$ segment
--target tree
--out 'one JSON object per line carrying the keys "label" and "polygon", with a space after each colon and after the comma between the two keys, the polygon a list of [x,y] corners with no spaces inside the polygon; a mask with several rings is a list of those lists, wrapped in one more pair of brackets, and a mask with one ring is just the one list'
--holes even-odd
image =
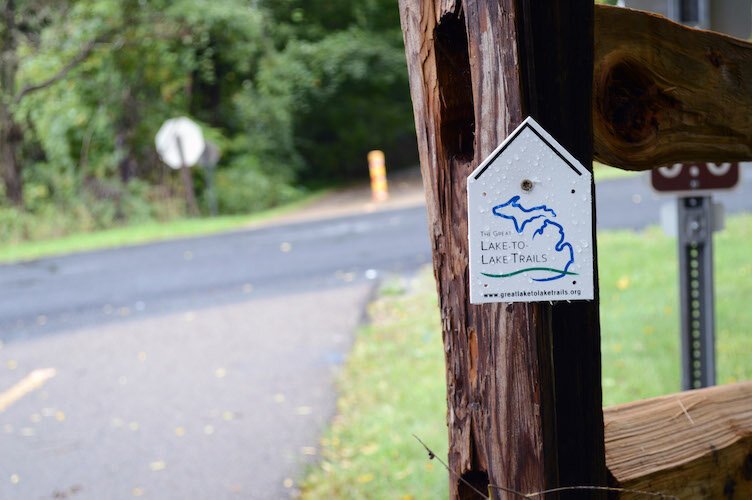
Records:
{"label": "tree", "polygon": [[[171,178],[154,152],[153,137],[163,120],[185,114],[198,121],[223,152],[216,179],[236,202],[220,205],[237,212],[265,208],[289,199],[302,181],[330,182],[363,171],[365,152],[372,148],[386,149],[414,133],[396,0],[149,0],[0,0],[4,13],[0,26],[2,83],[0,117],[2,149],[1,166],[7,200],[33,214],[71,212],[83,205],[87,211],[99,202],[116,215],[94,225],[100,227],[130,217],[120,201],[132,195],[134,204],[156,206],[174,194]],[[203,187],[201,171],[193,171],[199,196]],[[259,185],[279,190],[275,194],[260,196]]]}
{"label": "tree", "polygon": [[397,3],[393,0],[271,0],[266,3],[275,19],[273,35],[278,51],[270,56],[262,67],[258,77],[259,89],[264,97],[286,94],[291,103],[290,132],[295,150],[304,159],[306,167],[300,174],[302,179],[319,181],[363,175],[365,153],[371,149],[395,149],[402,143],[408,143],[407,162],[415,163],[414,129]]}
{"label": "tree", "polygon": [[68,6],[65,2],[24,1],[6,0],[2,8],[2,24],[0,24],[0,40],[2,40],[2,52],[0,56],[0,72],[2,85],[0,89],[0,168],[7,198],[16,206],[23,206],[23,182],[22,169],[23,161],[19,154],[24,137],[24,131],[17,116],[17,110],[22,101],[29,95],[51,86],[67,77],[71,71],[88,58],[99,44],[111,36],[111,32],[99,35],[84,44],[79,51],[53,73],[47,77],[18,89],[19,51],[24,39],[33,45],[38,44],[41,29],[51,22],[52,17],[63,15]]}

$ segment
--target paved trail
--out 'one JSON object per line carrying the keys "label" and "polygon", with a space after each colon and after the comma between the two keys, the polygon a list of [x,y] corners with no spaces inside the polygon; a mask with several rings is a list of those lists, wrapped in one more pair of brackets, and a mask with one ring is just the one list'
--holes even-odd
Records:
{"label": "paved trail", "polygon": [[334,373],[343,362],[378,278],[388,273],[411,273],[430,260],[423,208],[269,227],[252,231],[50,259],[0,268],[0,499],[78,498],[95,499],[138,497],[164,499],[283,498],[293,493],[304,463],[316,459],[319,435],[335,410]]}

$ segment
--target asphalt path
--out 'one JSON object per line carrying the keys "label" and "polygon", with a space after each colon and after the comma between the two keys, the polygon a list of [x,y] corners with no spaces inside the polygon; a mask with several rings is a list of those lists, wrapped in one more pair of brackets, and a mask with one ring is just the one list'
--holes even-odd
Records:
{"label": "asphalt path", "polygon": [[344,360],[375,284],[384,276],[410,274],[430,260],[423,207],[311,222],[48,259],[0,268],[0,499],[76,498],[98,499],[139,497],[165,499],[282,498],[293,495],[304,464],[318,457],[318,438],[335,409],[334,375]]}
{"label": "asphalt path", "polygon": [[[334,413],[334,374],[344,360],[375,284],[386,275],[407,275],[431,261],[425,208],[417,206],[396,210],[288,224],[224,234],[46,259],[0,268],[0,498],[281,498],[293,493],[304,464],[317,458],[318,435]],[[597,184],[598,229],[638,229],[658,222],[660,205],[669,200],[652,194],[643,176]],[[730,213],[752,210],[752,176],[744,175],[740,189],[720,197]]]}
{"label": "asphalt path", "polygon": [[[649,174],[643,173],[635,176],[601,182],[596,185],[597,229],[643,229],[648,226],[660,224],[660,213],[662,205],[675,203],[674,195],[658,194],[651,190]],[[714,201],[721,203],[727,214],[732,214],[752,211],[752,164],[746,164],[742,167],[739,184],[735,189],[727,191],[719,191],[713,195]]]}

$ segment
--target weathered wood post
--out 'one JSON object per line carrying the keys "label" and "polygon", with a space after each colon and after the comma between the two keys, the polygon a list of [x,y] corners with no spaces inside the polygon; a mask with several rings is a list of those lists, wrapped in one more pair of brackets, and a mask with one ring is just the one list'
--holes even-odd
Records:
{"label": "weathered wood post", "polygon": [[[466,177],[529,114],[586,167],[592,166],[591,84],[593,71],[593,1],[559,2],[536,0],[399,0],[433,248],[434,268],[440,300],[446,358],[450,469],[459,476],[450,476],[450,498],[477,498],[465,482],[484,492],[491,490],[495,499],[508,496],[496,486],[529,493],[561,485],[593,486],[606,484],[600,378],[600,346],[597,289],[594,302],[470,305],[468,294],[468,262]],[[585,497],[580,491],[566,497]]]}

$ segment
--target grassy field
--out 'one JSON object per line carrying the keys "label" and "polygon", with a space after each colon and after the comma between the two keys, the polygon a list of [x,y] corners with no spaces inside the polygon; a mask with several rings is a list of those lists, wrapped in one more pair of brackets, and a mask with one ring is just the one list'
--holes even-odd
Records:
{"label": "grassy field", "polygon": [[295,211],[325,195],[327,191],[322,191],[308,196],[297,202],[277,208],[251,215],[225,216],[210,218],[193,218],[120,227],[96,232],[75,234],[56,239],[36,241],[27,241],[15,244],[0,245],[0,263],[24,261],[55,255],[140,244],[157,241],[185,237],[205,235],[238,229]]}
{"label": "grassy field", "polygon": [[[435,461],[430,461],[412,434],[419,436],[441,457],[446,455],[445,390],[442,341],[432,273],[427,270],[409,284],[394,281],[386,284],[379,299],[370,306],[370,323],[361,330],[341,378],[337,417],[321,442],[319,465],[311,469],[301,486],[304,499],[343,498],[394,498],[406,500],[447,497],[447,472]],[[664,236],[660,230],[652,228],[644,232],[608,232],[599,235],[604,405],[610,405],[679,390],[676,242]],[[718,381],[723,384],[752,378],[752,309],[746,305],[752,294],[752,215],[731,217],[727,229],[715,238]]]}

